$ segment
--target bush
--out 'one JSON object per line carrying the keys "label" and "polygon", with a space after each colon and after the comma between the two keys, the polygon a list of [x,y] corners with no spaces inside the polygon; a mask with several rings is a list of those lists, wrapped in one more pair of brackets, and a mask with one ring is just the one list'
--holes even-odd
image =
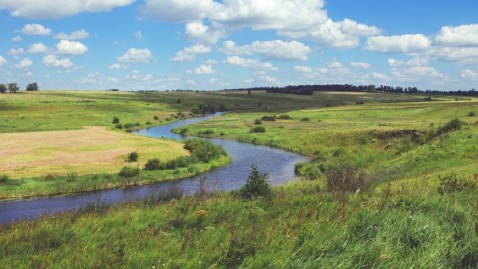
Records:
{"label": "bush", "polygon": [[248,257],[254,256],[256,254],[257,248],[255,244],[248,238],[244,239],[233,237],[230,241],[229,246],[221,263],[227,268],[238,268],[244,261]]}
{"label": "bush", "polygon": [[260,196],[269,196],[272,192],[271,188],[268,181],[268,173],[260,173],[257,168],[256,165],[252,165],[252,169],[250,175],[249,175],[245,185],[240,189],[240,193],[243,198],[254,198]]}
{"label": "bush", "polygon": [[214,130],[208,129],[204,131],[203,134],[206,135],[212,135],[216,132],[212,131]]}
{"label": "bush", "polygon": [[351,167],[339,167],[328,170],[326,174],[327,180],[326,184],[329,191],[338,192],[349,192],[366,191],[370,186],[369,182],[367,182],[367,178],[365,173],[363,170]]}
{"label": "bush", "polygon": [[284,120],[288,120],[292,119],[289,115],[285,114],[278,116],[278,119]]}
{"label": "bush", "polygon": [[31,83],[27,85],[26,90],[27,91],[38,91],[39,89],[38,85],[35,81],[35,83]]}
{"label": "bush", "polygon": [[0,175],[0,184],[6,184],[9,180],[9,176],[7,175]]}
{"label": "bush", "polygon": [[444,177],[438,176],[440,181],[439,187],[437,189],[438,193],[442,195],[447,194],[453,194],[457,192],[466,190],[467,189],[474,189],[476,184],[476,183],[473,182],[469,180],[463,179],[459,179],[456,174],[452,174]]}
{"label": "bush", "polygon": [[156,115],[152,118],[157,121],[158,119],[159,121],[159,117]]}
{"label": "bush", "polygon": [[255,127],[250,129],[249,132],[250,133],[265,133],[266,131],[265,127],[261,126],[257,126]]}
{"label": "bush", "polygon": [[188,128],[182,128],[179,132],[180,135],[186,135],[188,131]]}
{"label": "bush", "polygon": [[276,121],[276,117],[274,116],[264,116],[260,119],[263,121]]}
{"label": "bush", "polygon": [[123,125],[120,123],[119,123],[115,125],[115,128],[118,129],[123,129]]}
{"label": "bush", "polygon": [[128,156],[128,162],[135,162],[137,161],[139,156],[137,152],[135,151],[136,152],[131,152]]}
{"label": "bush", "polygon": [[153,171],[162,169],[161,168],[161,164],[159,159],[149,159],[145,165],[144,166],[144,170],[149,171]]}
{"label": "bush", "polygon": [[116,124],[120,123],[120,119],[119,118],[115,116],[116,117],[113,117],[112,123],[115,124]]}
{"label": "bush", "polygon": [[303,122],[309,122],[310,120],[310,118],[306,117],[305,117],[300,120]]}
{"label": "bush", "polygon": [[7,92],[7,88],[6,85],[2,84],[0,84],[0,93],[6,93]]}
{"label": "bush", "polygon": [[470,117],[473,117],[477,114],[473,111],[470,111],[467,115]]}
{"label": "bush", "polygon": [[262,120],[259,119],[255,119],[254,124],[257,125],[262,125]]}
{"label": "bush", "polygon": [[446,123],[444,126],[440,126],[437,131],[437,135],[439,135],[453,131],[456,131],[461,129],[464,124],[464,122],[456,118],[455,118]]}
{"label": "bush", "polygon": [[138,176],[140,172],[139,168],[135,167],[132,167],[124,166],[121,170],[118,175],[121,177],[131,177]]}

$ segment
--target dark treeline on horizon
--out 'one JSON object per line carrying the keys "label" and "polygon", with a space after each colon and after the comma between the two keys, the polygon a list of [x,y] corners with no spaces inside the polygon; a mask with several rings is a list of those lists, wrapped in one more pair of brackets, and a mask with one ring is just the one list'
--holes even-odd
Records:
{"label": "dark treeline on horizon", "polygon": [[279,87],[257,87],[249,88],[227,89],[225,91],[231,91],[235,90],[252,92],[250,91],[265,91],[271,93],[283,93],[288,94],[311,95],[315,92],[333,91],[344,92],[376,92],[399,93],[420,93],[430,95],[442,95],[446,94],[464,96],[478,96],[478,92],[474,89],[467,91],[457,90],[459,91],[451,91],[425,90],[421,90],[416,87],[407,87],[395,86],[397,87],[382,85],[378,86],[372,85],[358,85],[360,86],[345,84],[329,84],[327,85],[302,85]]}

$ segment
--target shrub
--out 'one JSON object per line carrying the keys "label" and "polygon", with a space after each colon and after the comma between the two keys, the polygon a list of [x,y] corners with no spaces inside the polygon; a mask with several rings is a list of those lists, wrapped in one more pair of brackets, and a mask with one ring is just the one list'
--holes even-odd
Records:
{"label": "shrub", "polygon": [[269,196],[272,191],[268,181],[268,173],[260,173],[257,168],[256,165],[252,165],[252,169],[250,175],[249,175],[245,185],[240,189],[240,193],[243,198],[254,198],[260,196]]}
{"label": "shrub", "polygon": [[262,120],[259,119],[255,119],[254,124],[257,125],[262,125]]}
{"label": "shrub", "polygon": [[161,168],[161,164],[159,159],[149,159],[145,165],[144,166],[144,170],[149,171],[153,171],[162,169]]}
{"label": "shrub", "polygon": [[140,172],[139,168],[135,167],[124,166],[121,170],[118,175],[121,177],[131,177],[138,176]]}
{"label": "shrub", "polygon": [[274,116],[262,116],[261,120],[264,121],[275,121],[276,119],[276,117]]}
{"label": "shrub", "polygon": [[281,114],[283,115],[280,115],[276,118],[283,120],[288,120],[292,119],[289,115],[285,114]]}
{"label": "shrub", "polygon": [[364,103],[364,101],[356,101],[356,105],[363,105]]}
{"label": "shrub", "polygon": [[151,125],[151,122],[147,121],[146,123],[145,121],[145,125]]}
{"label": "shrub", "polygon": [[440,126],[437,131],[437,135],[439,135],[453,131],[456,131],[461,129],[464,124],[464,122],[456,118],[455,118],[446,123],[444,126]]}
{"label": "shrub", "polygon": [[6,184],[9,180],[9,176],[7,175],[0,175],[0,184]]}
{"label": "shrub", "polygon": [[248,257],[256,255],[257,248],[255,244],[249,239],[241,239],[234,236],[230,241],[229,246],[222,261],[223,265],[227,268],[238,268],[244,261]]}
{"label": "shrub", "polygon": [[120,119],[119,118],[115,116],[116,117],[113,117],[112,123],[115,124],[116,124],[120,123]]}
{"label": "shrub", "polygon": [[363,170],[351,167],[336,167],[338,168],[329,169],[326,174],[327,180],[326,184],[329,191],[338,192],[347,192],[366,191],[370,186],[365,173]]}
{"label": "shrub", "polygon": [[180,135],[186,135],[187,131],[188,133],[188,128],[182,128],[179,132]]}
{"label": "shrub", "polygon": [[169,161],[164,165],[166,169],[174,169],[184,167],[188,167],[191,162],[191,158],[183,156],[181,156]]}
{"label": "shrub", "polygon": [[249,133],[265,133],[266,131],[265,127],[261,126],[257,126],[252,128],[249,130]]}
{"label": "shrub", "polygon": [[118,129],[123,129],[123,125],[120,123],[119,123],[115,125],[115,128]]}
{"label": "shrub", "polygon": [[300,120],[303,122],[309,122],[310,120],[310,118],[306,117],[305,117]]}
{"label": "shrub", "polygon": [[473,111],[470,111],[467,115],[470,117],[473,117],[477,114]]}
{"label": "shrub", "polygon": [[158,119],[159,121],[159,117],[156,115],[152,118],[157,121]]}
{"label": "shrub", "polygon": [[440,183],[437,189],[438,193],[442,195],[447,194],[454,194],[454,193],[468,189],[474,189],[476,184],[476,183],[473,182],[469,180],[463,179],[459,179],[456,174],[452,174],[444,177],[439,176]]}
{"label": "shrub", "polygon": [[212,135],[216,132],[212,131],[214,130],[208,129],[204,131],[203,134],[206,135]]}
{"label": "shrub", "polygon": [[131,152],[128,156],[128,162],[135,162],[137,161],[139,156],[137,152],[135,151],[136,152]]}
{"label": "shrub", "polygon": [[177,99],[176,102],[178,104],[182,103],[181,102],[181,99]]}

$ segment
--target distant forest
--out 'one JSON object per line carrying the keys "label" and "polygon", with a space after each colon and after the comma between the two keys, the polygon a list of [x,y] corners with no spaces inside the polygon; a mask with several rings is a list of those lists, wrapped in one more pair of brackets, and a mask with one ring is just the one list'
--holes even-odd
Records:
{"label": "distant forest", "polygon": [[258,87],[250,88],[228,89],[225,90],[238,90],[251,92],[252,91],[265,91],[271,93],[283,93],[288,94],[311,95],[315,92],[331,91],[348,92],[376,92],[399,93],[420,93],[428,95],[447,95],[470,96],[478,96],[478,92],[474,89],[467,91],[451,91],[421,90],[416,87],[403,87],[397,86],[397,87],[382,85],[378,86],[372,85],[362,85],[358,86],[346,84],[333,84],[329,85],[301,85],[281,87]]}

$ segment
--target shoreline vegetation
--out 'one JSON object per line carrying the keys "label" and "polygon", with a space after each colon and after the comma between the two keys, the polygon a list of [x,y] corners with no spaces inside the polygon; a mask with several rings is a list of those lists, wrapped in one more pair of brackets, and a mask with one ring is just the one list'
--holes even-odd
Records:
{"label": "shoreline vegetation", "polygon": [[[178,112],[186,114],[191,107],[227,107],[228,113],[201,123],[178,128],[175,132],[193,136],[218,137],[281,148],[313,157],[311,163],[297,163],[295,171],[303,180],[259,192],[254,190],[245,193],[246,188],[230,192],[200,192],[190,198],[174,188],[136,202],[111,205],[95,202],[78,211],[42,217],[36,220],[0,226],[0,237],[3,243],[0,253],[6,268],[31,267],[61,268],[67,266],[98,268],[111,267],[160,268],[358,268],[478,268],[478,204],[475,200],[478,190],[478,98],[436,94],[430,99],[422,93],[316,92],[312,95],[237,91],[218,92],[71,93],[63,92],[44,93],[41,98],[35,95],[10,95],[53,100],[50,109],[86,98],[95,101],[89,111],[108,111],[91,122],[114,129],[111,121],[115,115],[123,122],[144,122],[153,118],[159,108],[166,112],[158,116],[158,122]],[[33,125],[26,120],[32,116],[22,106],[30,101],[0,99],[0,104],[16,110],[0,114],[0,124],[8,126],[0,132],[28,129]],[[38,128],[69,129],[79,124],[62,120],[63,114],[59,113],[57,125],[49,124],[52,120],[47,113],[36,118],[46,123]],[[253,168],[249,180],[257,186],[264,186],[268,176]],[[167,161],[149,163],[152,168],[167,168]],[[121,106],[128,99],[129,107]]]}

